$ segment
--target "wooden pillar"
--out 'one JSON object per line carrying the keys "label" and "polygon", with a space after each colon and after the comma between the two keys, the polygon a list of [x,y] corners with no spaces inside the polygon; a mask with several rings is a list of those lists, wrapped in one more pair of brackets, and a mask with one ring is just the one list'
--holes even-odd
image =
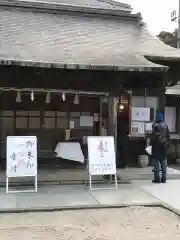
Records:
{"label": "wooden pillar", "polygon": [[179,135],[180,133],[180,108],[178,105],[177,107],[177,116],[176,120],[177,118],[176,122],[177,122],[176,126],[176,130]]}
{"label": "wooden pillar", "polygon": [[132,90],[128,90],[127,93],[128,91],[128,104],[129,118],[129,136],[131,136],[131,132],[132,120]]}
{"label": "wooden pillar", "polygon": [[165,95],[165,77],[164,80],[163,78],[158,91],[159,97],[159,104],[158,109],[164,113],[165,105],[165,100],[166,102]]}
{"label": "wooden pillar", "polygon": [[104,98],[100,97],[100,113],[99,120],[100,124],[99,129],[100,127],[99,131],[101,137],[102,135],[102,124],[103,110],[103,99]]}
{"label": "wooden pillar", "polygon": [[111,97],[110,95],[108,103],[108,136],[113,136],[115,139],[115,143],[116,145],[117,129],[117,98],[115,97]]}
{"label": "wooden pillar", "polygon": [[165,91],[161,91],[160,93],[159,91],[159,107],[158,107],[160,111],[164,113],[165,107]]}

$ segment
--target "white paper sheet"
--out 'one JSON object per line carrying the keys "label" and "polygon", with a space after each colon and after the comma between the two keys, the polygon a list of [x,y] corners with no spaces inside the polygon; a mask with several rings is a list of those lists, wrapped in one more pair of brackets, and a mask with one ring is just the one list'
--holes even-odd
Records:
{"label": "white paper sheet", "polygon": [[70,129],[74,129],[75,124],[73,120],[70,120]]}
{"label": "white paper sheet", "polygon": [[146,123],[146,131],[152,131],[152,128],[153,122],[149,122],[151,123]]}
{"label": "white paper sheet", "polygon": [[131,131],[132,133],[143,134],[145,133],[145,124],[142,122],[132,122],[131,127]]}
{"label": "white paper sheet", "polygon": [[93,127],[94,121],[94,117],[92,116],[80,116],[80,126],[83,127]]}
{"label": "white paper sheet", "polygon": [[152,155],[152,146],[149,146],[145,149],[146,151],[149,155]]}
{"label": "white paper sheet", "polygon": [[55,150],[56,156],[67,160],[75,161],[79,162],[84,163],[84,156],[82,152],[80,144],[77,142],[58,142],[58,143]]}
{"label": "white paper sheet", "polygon": [[132,121],[149,121],[150,119],[150,108],[138,107],[132,107]]}

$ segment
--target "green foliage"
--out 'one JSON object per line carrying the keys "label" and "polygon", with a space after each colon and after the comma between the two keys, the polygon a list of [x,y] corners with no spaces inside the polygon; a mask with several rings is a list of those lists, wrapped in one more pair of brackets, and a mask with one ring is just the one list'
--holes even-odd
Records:
{"label": "green foliage", "polygon": [[162,31],[156,36],[161,40],[161,41],[168,45],[172,47],[175,47],[176,49],[177,45],[177,30],[175,30],[175,31],[171,33],[172,32]]}

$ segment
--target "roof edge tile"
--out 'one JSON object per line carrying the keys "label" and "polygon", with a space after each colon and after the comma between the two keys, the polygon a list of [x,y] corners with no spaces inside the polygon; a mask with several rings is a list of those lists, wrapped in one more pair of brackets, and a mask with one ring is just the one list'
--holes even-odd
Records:
{"label": "roof edge tile", "polygon": [[[69,11],[74,12],[91,13],[108,15],[115,16],[124,16],[129,17],[133,19],[137,19],[140,20],[142,15],[138,13],[134,14],[131,13],[131,9],[129,9],[129,5],[126,6],[124,3],[123,7],[127,8],[127,10],[119,8],[104,8],[93,6],[95,7],[85,6],[69,5],[65,4],[61,4],[44,2],[35,2],[37,1],[32,2],[24,0],[0,0],[0,6],[9,7],[16,7],[30,9],[42,10],[57,11]],[[104,0],[105,3],[106,0]],[[113,2],[115,1],[110,1]]]}

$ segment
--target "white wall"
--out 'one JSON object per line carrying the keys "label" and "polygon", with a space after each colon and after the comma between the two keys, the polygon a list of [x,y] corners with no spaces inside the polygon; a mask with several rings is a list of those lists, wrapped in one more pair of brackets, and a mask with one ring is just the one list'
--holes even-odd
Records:
{"label": "white wall", "polygon": [[176,132],[176,107],[167,107],[169,106],[165,107],[165,114],[164,119],[166,124],[168,125],[170,132]]}

